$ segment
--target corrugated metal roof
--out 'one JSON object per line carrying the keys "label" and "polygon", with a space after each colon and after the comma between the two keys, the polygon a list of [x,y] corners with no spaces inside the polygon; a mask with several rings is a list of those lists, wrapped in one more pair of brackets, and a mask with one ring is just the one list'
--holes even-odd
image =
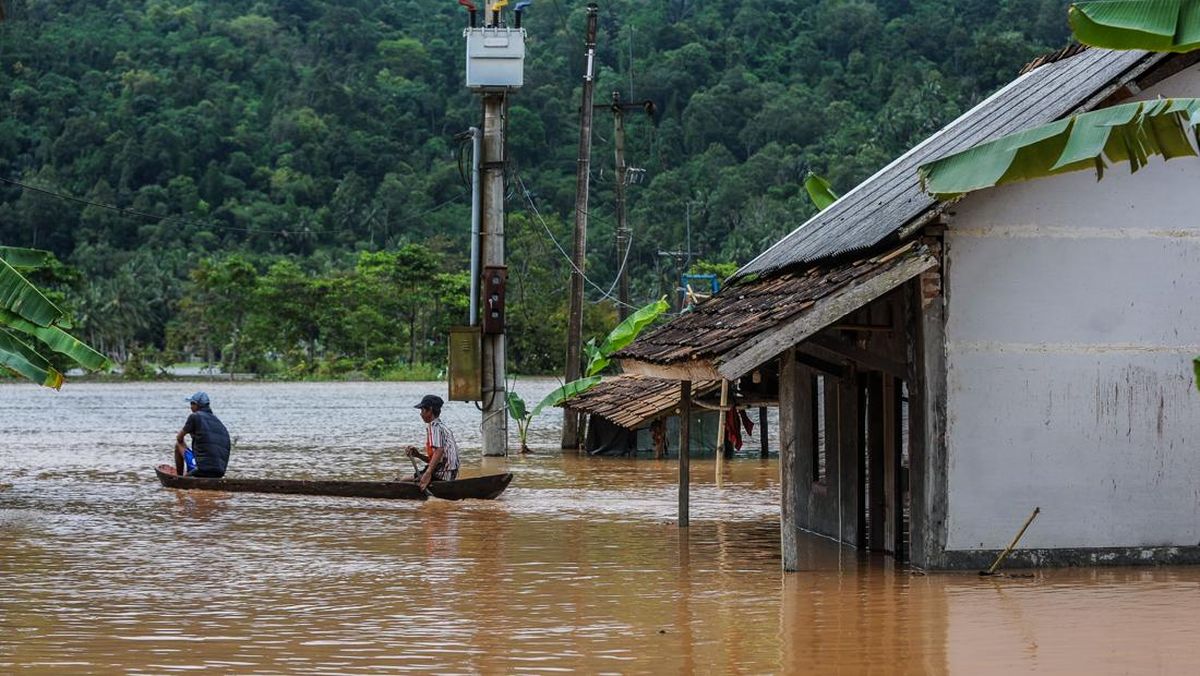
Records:
{"label": "corrugated metal roof", "polygon": [[1007,134],[1057,119],[1076,110],[1095,94],[1144,60],[1156,62],[1167,55],[1136,51],[1088,49],[1068,58],[1047,64],[1026,73],[863,182],[736,272],[735,277],[766,273],[844,253],[865,249],[877,245],[938,203],[919,187],[918,168],[921,164]]}
{"label": "corrugated metal roof", "polygon": [[804,270],[795,270],[722,289],[716,296],[697,305],[694,309],[647,333],[616,354],[616,358],[662,365],[678,364],[704,359],[720,361],[723,356],[754,341],[758,336],[794,319],[823,301],[876,276],[929,256],[928,249],[912,241],[887,253],[836,264],[816,264]]}
{"label": "corrugated metal roof", "polygon": [[[560,406],[574,411],[601,416],[626,429],[636,429],[665,413],[673,412],[680,402],[680,381],[655,378],[632,374],[625,374],[611,378],[607,378],[597,385],[563,402]],[[692,398],[697,398],[716,389],[720,381],[709,380],[692,382]]]}

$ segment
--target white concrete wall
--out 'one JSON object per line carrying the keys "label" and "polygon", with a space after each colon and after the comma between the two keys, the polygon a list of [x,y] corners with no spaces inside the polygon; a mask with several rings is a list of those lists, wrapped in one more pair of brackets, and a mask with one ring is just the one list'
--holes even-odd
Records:
{"label": "white concrete wall", "polygon": [[[1022,548],[1072,548],[1200,545],[1200,395],[1193,381],[1191,359],[1200,353],[1200,159],[1182,158],[1166,163],[1158,159],[1131,176],[1127,165],[1111,166],[1100,183],[1089,171],[974,193],[954,208],[947,234],[948,494],[947,550],[1005,547],[1036,505],[1043,511],[1021,541]],[[1200,69],[1191,68],[1144,95],[1200,96]]]}

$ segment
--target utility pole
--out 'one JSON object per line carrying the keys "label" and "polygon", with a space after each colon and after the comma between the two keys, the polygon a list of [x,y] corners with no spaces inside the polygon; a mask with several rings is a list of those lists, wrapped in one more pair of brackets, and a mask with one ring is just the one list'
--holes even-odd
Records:
{"label": "utility pole", "polygon": [[631,233],[627,223],[625,187],[631,183],[629,168],[625,162],[625,140],[624,111],[642,108],[652,119],[655,111],[653,103],[649,100],[633,103],[623,103],[619,91],[613,90],[611,108],[614,120],[614,146],[616,183],[615,192],[617,222],[616,235],[616,246],[618,273],[618,315],[620,320],[627,318],[630,313],[630,295],[628,261]]}
{"label": "utility pole", "polygon": [[[577,380],[581,377],[583,293],[586,252],[586,234],[588,215],[588,202],[592,125],[593,94],[598,5],[594,2],[587,4],[587,23],[585,45],[585,70],[582,94],[580,133],[577,166],[577,176],[573,257],[573,268],[570,280],[569,312],[565,378],[566,382]],[[564,408],[561,448],[579,448],[579,415]]]}
{"label": "utility pole", "polygon": [[624,151],[625,139],[625,132],[619,91],[612,91],[612,108],[614,119],[614,144],[616,184],[615,191],[617,221],[616,236],[616,248],[619,279],[618,290],[618,318],[622,321],[628,317],[630,300],[627,262],[630,243],[630,232],[627,224],[625,198],[626,170]]}
{"label": "utility pole", "polygon": [[[483,203],[482,254],[485,271],[483,285],[485,289],[498,284],[490,284],[487,278],[497,268],[503,268],[505,261],[504,225],[505,213],[504,205],[505,155],[504,120],[507,104],[505,94],[484,94],[483,99],[484,114],[483,133],[483,169],[482,192]],[[483,391],[482,431],[484,456],[503,456],[507,454],[506,375],[506,346],[503,326],[496,332],[486,331],[487,321],[482,341]],[[484,312],[488,313],[496,303],[490,293],[485,297]],[[502,289],[504,280],[497,285]]]}
{"label": "utility pole", "polygon": [[504,234],[505,214],[505,174],[507,154],[505,134],[508,94],[522,86],[525,30],[521,28],[522,12],[529,2],[519,2],[515,8],[515,26],[505,25],[500,11],[508,2],[497,2],[491,6],[490,17],[484,12],[484,26],[477,26],[478,11],[471,0],[463,0],[459,3],[468,9],[470,20],[464,34],[466,41],[466,85],[482,96],[483,114],[480,172],[480,244],[483,268],[481,277],[471,281],[483,290],[482,314],[481,363],[482,432],[484,456],[507,456],[505,297],[507,277]]}

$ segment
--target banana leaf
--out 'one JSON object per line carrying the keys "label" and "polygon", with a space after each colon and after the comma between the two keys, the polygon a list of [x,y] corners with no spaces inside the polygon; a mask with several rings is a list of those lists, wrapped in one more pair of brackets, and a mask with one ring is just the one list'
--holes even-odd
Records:
{"label": "banana leaf", "polygon": [[610,359],[600,349],[596,344],[593,337],[582,348],[586,358],[587,366],[585,370],[585,375],[589,376],[598,374],[609,365]]}
{"label": "banana leaf", "polygon": [[40,326],[49,326],[64,317],[64,313],[48,299],[18,271],[3,259],[0,259],[0,308],[13,312],[24,319]]}
{"label": "banana leaf", "polygon": [[829,182],[822,177],[809,171],[804,181],[804,186],[810,198],[819,210],[823,210],[838,200],[839,196],[833,191]]}
{"label": "banana leaf", "polygon": [[519,421],[524,420],[527,414],[527,409],[524,400],[514,391],[506,391],[506,401],[509,414],[515,420]]}
{"label": "banana leaf", "polygon": [[62,373],[58,371],[44,358],[12,333],[0,327],[0,366],[7,369],[32,381],[57,390],[61,388],[64,378]]}
{"label": "banana leaf", "polygon": [[624,320],[608,334],[599,348],[599,352],[603,357],[602,364],[589,363],[586,375],[592,376],[601,371],[608,363],[608,357],[629,344],[639,335],[642,330],[670,308],[664,297],[658,300],[640,308]]}
{"label": "banana leaf", "polygon": [[1150,156],[1161,156],[1166,159],[1197,154],[1193,142],[1196,124],[1200,121],[1200,99],[1183,98],[1133,102],[1085,113],[1005,136],[923,165],[918,169],[922,187],[939,199],[948,199],[978,189],[1085,169],[1095,169],[1098,179],[1102,177],[1107,162],[1127,162],[1133,172],[1145,165]]}
{"label": "banana leaf", "polygon": [[0,246],[0,259],[5,261],[14,268],[27,270],[47,267],[54,263],[55,257],[51,252],[43,250],[24,248]]}
{"label": "banana leaf", "polygon": [[1090,0],[1071,4],[1068,10],[1068,20],[1076,40],[1084,44],[1116,50],[1146,50],[1164,52],[1185,52],[1200,48],[1200,0]]}
{"label": "banana leaf", "polygon": [[532,412],[532,417],[536,417],[545,407],[558,405],[567,399],[583,392],[601,382],[602,377],[594,375],[569,382],[547,394],[537,405]]}
{"label": "banana leaf", "polygon": [[32,336],[52,350],[68,357],[87,370],[99,370],[108,366],[108,358],[56,326],[44,327],[29,322],[6,310],[0,308],[0,326]]}

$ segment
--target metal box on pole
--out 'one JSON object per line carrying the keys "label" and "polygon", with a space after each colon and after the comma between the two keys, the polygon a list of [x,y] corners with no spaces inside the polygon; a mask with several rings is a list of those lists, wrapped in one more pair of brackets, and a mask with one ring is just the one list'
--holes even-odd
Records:
{"label": "metal box on pole", "polygon": [[494,26],[490,27],[471,27],[464,30],[466,41],[466,86],[475,91],[518,88],[523,85],[525,49],[525,29]]}
{"label": "metal box on pole", "polygon": [[449,353],[449,399],[457,401],[482,401],[482,365],[481,330],[479,326],[455,326],[450,328]]}
{"label": "metal box on pole", "polygon": [[488,266],[484,268],[483,291],[483,333],[488,334],[503,334],[505,330],[505,301],[507,278],[507,268],[503,266]]}

